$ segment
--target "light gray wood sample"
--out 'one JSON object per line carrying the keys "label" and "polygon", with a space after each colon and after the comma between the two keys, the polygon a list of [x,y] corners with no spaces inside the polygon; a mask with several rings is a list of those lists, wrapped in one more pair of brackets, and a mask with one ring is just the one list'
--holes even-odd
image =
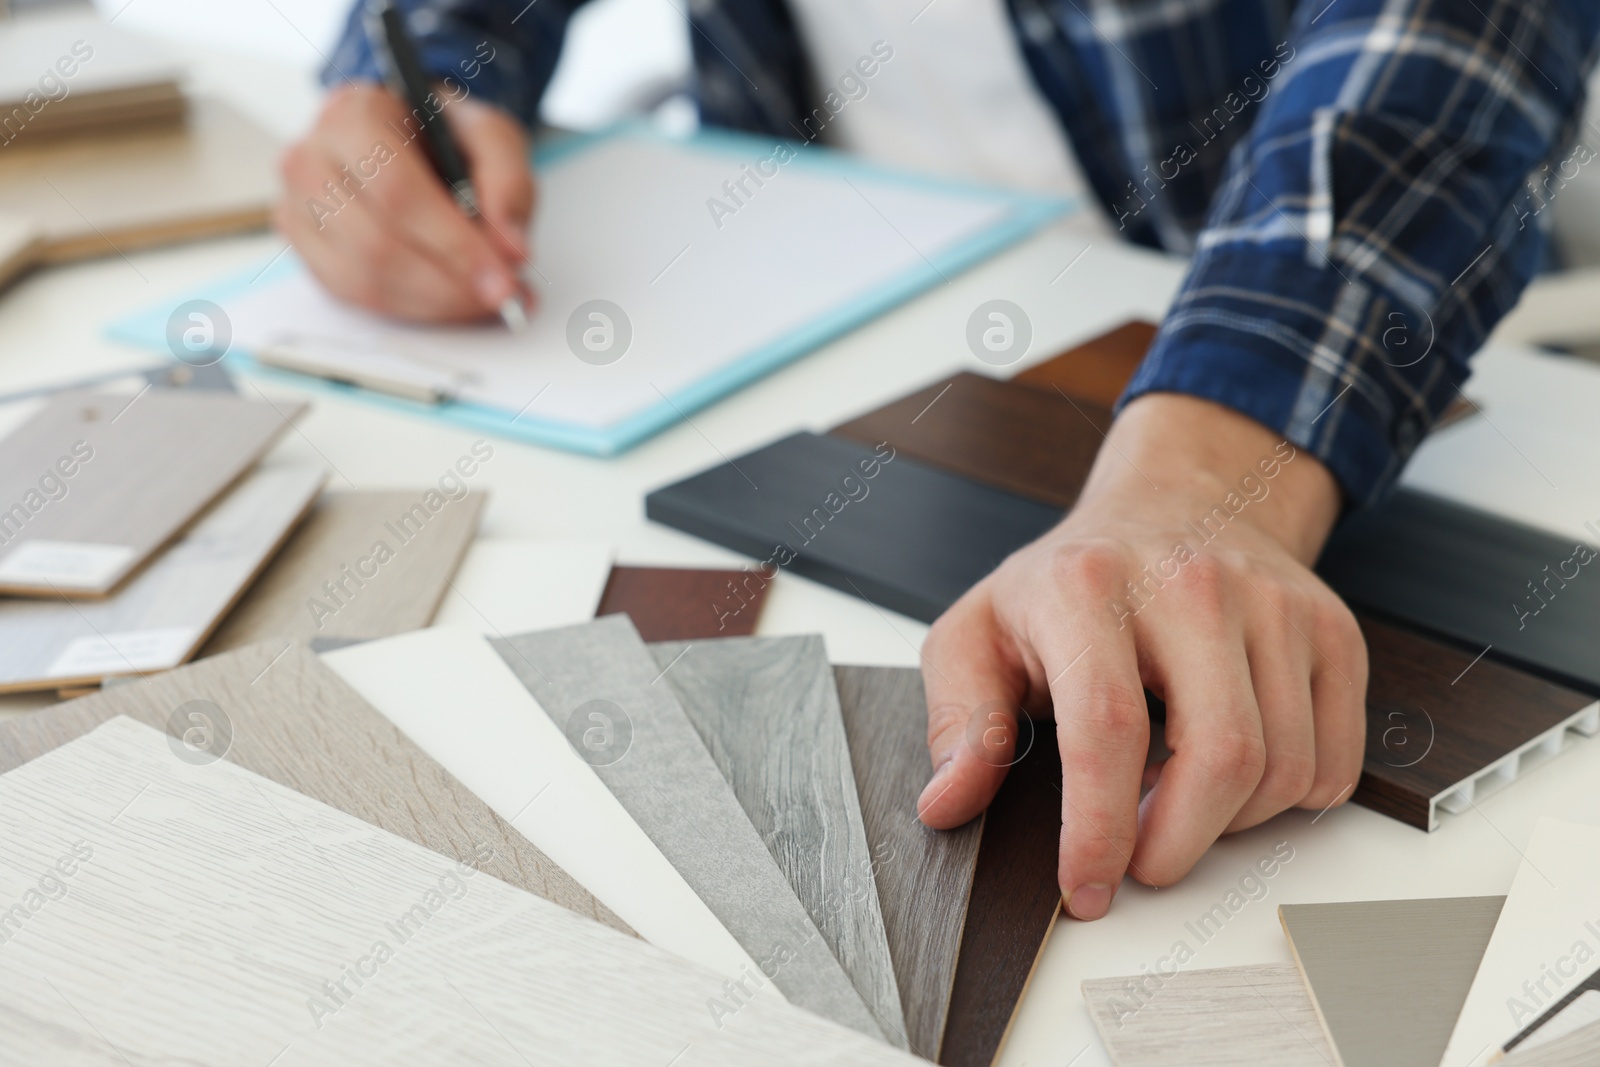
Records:
{"label": "light gray wood sample", "polygon": [[718,1018],[706,1006],[727,996],[724,977],[553,906],[465,864],[452,862],[225,762],[197,768],[175,758],[162,734],[122,717],[0,780],[0,816],[9,828],[0,900],[21,902],[0,955],[0,1058],[9,1063],[65,1065],[347,1065],[351,1064],[616,1065],[910,1065],[906,1055],[772,998],[757,998]]}
{"label": "light gray wood sample", "polygon": [[1600,1062],[1600,1022],[1592,1022],[1580,1028],[1546,1043],[1529,1048],[1515,1050],[1500,1062],[1500,1067],[1591,1067]]}
{"label": "light gray wood sample", "polygon": [[1321,1021],[1343,1067],[1436,1067],[1442,1057],[1506,898],[1498,896],[1281,905],[1279,917]]}
{"label": "light gray wood sample", "polygon": [[841,666],[834,673],[869,848],[874,858],[877,889],[905,1016],[910,1049],[924,1058],[938,1061],[982,832],[983,816],[955,830],[933,831],[916,818],[916,802],[932,771],[926,743],[926,700],[920,673],[916,668]]}
{"label": "light gray wood sample", "polygon": [[[374,638],[405,632],[428,626],[475,534],[487,496],[479,491],[453,501],[433,492],[433,499],[446,501],[436,510],[428,510],[429,488],[406,490],[332,492],[324,494],[310,516],[205,645],[202,655],[212,655],[262,640],[297,641],[319,638]],[[378,563],[380,553],[390,557]]]}
{"label": "light gray wood sample", "polygon": [[909,1048],[904,1016],[874,876],[878,856],[869,848],[831,667],[821,636],[741,637],[684,642],[658,642],[649,646],[658,666],[750,820],[888,1040]]}
{"label": "light gray wood sample", "polygon": [[268,465],[249,473],[219,499],[167,550],[108,599],[78,603],[57,599],[0,598],[0,692],[63,688],[99,682],[107,676],[167,670],[186,661],[311,507],[326,477],[318,467]]}
{"label": "light gray wood sample", "polygon": [[[468,861],[486,847],[494,853],[481,867],[485,872],[623,931],[627,927],[541,851],[529,843],[302,646],[265,643],[204,660],[152,678],[127,683],[0,724],[0,771],[6,771],[72,740],[118,714],[166,730],[182,706],[200,700],[215,706],[195,708],[213,719],[214,750],[224,749],[228,760],[449,858]],[[185,712],[182,730],[191,728]]]}
{"label": "light gray wood sample", "polygon": [[[132,396],[70,391],[53,396],[27,421],[0,440],[0,592],[27,595],[105,596],[171,539],[264,453],[306,405],[246,400],[216,391],[150,388]],[[42,552],[92,558],[80,571],[38,555]]]}
{"label": "light gray wood sample", "polygon": [[1250,1064],[1277,1067],[1331,1067],[1333,1052],[1319,1024],[1296,967],[1289,963],[1179,972],[1165,980],[1148,972],[1137,976],[1086,980],[1083,984],[1084,998],[1103,1042],[1116,1067],[1245,1067]]}
{"label": "light gray wood sample", "polygon": [[790,1002],[877,1038],[883,1034],[771,855],[671,689],[658,681],[661,672],[627,616],[611,615],[583,625],[496,639],[491,643],[558,726],[586,741],[585,724],[600,732],[586,755],[602,780],[682,876]]}
{"label": "light gray wood sample", "polygon": [[41,254],[43,247],[43,233],[29,217],[12,212],[0,211],[0,290],[34,264]]}

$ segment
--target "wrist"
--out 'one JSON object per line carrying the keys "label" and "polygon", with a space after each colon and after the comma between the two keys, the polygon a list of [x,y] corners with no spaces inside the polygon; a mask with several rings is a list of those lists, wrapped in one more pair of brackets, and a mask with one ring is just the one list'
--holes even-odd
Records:
{"label": "wrist", "polygon": [[1174,521],[1197,521],[1217,508],[1273,540],[1306,566],[1312,565],[1338,516],[1342,500],[1338,484],[1323,463],[1287,441],[1280,433],[1223,405],[1185,394],[1153,393],[1139,397],[1124,408],[1110,430],[1075,510],[1157,518],[1170,512]]}

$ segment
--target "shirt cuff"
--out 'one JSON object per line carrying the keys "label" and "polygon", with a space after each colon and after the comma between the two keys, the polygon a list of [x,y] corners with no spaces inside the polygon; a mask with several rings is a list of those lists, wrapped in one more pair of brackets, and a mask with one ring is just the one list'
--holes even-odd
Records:
{"label": "shirt cuff", "polygon": [[1330,265],[1312,265],[1300,256],[1232,246],[1203,254],[1195,263],[1156,340],[1119,401],[1118,410],[1137,397],[1157,391],[1193,395],[1227,406],[1278,432],[1327,466],[1352,504],[1367,504],[1381,496],[1466,376],[1466,363],[1442,351],[1427,315],[1395,305],[1389,297],[1358,280],[1348,280]]}

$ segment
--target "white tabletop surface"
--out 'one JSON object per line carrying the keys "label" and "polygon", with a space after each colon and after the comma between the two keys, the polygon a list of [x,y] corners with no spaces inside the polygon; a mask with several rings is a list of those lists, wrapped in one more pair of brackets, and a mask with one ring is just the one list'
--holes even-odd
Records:
{"label": "white tabletop surface", "polygon": [[[991,372],[965,349],[965,319],[980,302],[1001,296],[1022,305],[1034,324],[1030,363],[1135,316],[1158,319],[1181,278],[1182,262],[1079,237],[1066,224],[1041,234],[702,412],[617,459],[594,459],[500,440],[474,483],[492,492],[483,531],[488,536],[594,539],[616,544],[621,562],[733,566],[748,560],[643,519],[644,493],[797,429],[820,430],[955,370]],[[1600,741],[1583,741],[1430,835],[1358,807],[1286,815],[1219,843],[1180,886],[1160,891],[1126,883],[1107,919],[1089,925],[1062,919],[1043,954],[1004,1052],[1002,1063],[1085,1067],[1108,1062],[1083,1005],[1078,984],[1089,977],[1136,974],[1187,941],[1195,968],[1290,960],[1275,914],[1278,903],[1504,893],[1538,815],[1600,823]],[[1589,520],[1600,526],[1600,367],[1507,348],[1480,355],[1469,392],[1487,412],[1426,442],[1406,476],[1407,483],[1576,538]],[[105,322],[274,256],[284,242],[258,234],[36,272],[0,299],[0,392],[151,360],[101,337]],[[311,411],[278,446],[278,455],[327,464],[335,487],[409,487],[433,482],[477,435],[318,392]],[[834,662],[915,665],[926,626],[786,573],[775,582],[759,632],[824,634]],[[1250,867],[1282,841],[1294,849],[1293,859],[1207,943],[1185,925],[1223,900]],[[255,66],[238,100],[258,113],[271,110],[270,77]],[[304,120],[308,103],[303,76],[283,73],[295,111],[277,115],[280,130]],[[46,703],[37,697],[0,698],[0,712],[14,714]],[[273,398],[297,395],[276,382],[260,386]]]}

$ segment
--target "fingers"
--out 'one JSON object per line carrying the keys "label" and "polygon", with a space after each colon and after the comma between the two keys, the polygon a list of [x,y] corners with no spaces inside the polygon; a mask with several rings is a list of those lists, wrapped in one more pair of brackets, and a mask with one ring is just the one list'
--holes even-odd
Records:
{"label": "fingers", "polygon": [[934,773],[918,800],[918,815],[926,825],[940,830],[960,826],[980,813],[994,796],[1014,758],[1018,731],[1017,712],[1026,683],[1023,670],[1002,651],[1004,643],[993,610],[987,581],[971,591],[936,622],[924,644],[922,670],[929,714],[928,743]]}
{"label": "fingers", "polygon": [[1303,807],[1319,810],[1348,801],[1359,781],[1364,757],[1367,724],[1366,709],[1368,662],[1364,636],[1345,604],[1330,596],[1329,610],[1315,632],[1318,652],[1312,662],[1311,689],[1315,712],[1316,774],[1311,789],[1300,803]]}
{"label": "fingers", "polygon": [[496,108],[473,105],[449,109],[444,113],[452,125],[472,173],[490,244],[515,271],[530,257],[527,235],[535,204],[535,186],[529,161],[527,136],[515,119]]}
{"label": "fingers", "polygon": [[1217,561],[1202,554],[1186,565],[1186,594],[1182,612],[1152,612],[1143,649],[1167,705],[1166,743],[1173,753],[1144,804],[1145,818],[1131,867],[1135,876],[1153,885],[1169,885],[1184,876],[1254,795],[1267,766],[1267,749],[1244,643],[1244,628],[1236,593]]}
{"label": "fingers", "polygon": [[490,166],[491,203],[504,221],[497,225],[515,237],[501,238],[487,222],[465,216],[431,167],[413,121],[399,101],[378,86],[347,87],[332,93],[312,133],[285,153],[282,167],[286,192],[275,213],[278,224],[322,282],[337,295],[370,308],[413,319],[455,321],[480,318],[523,290],[515,270],[522,254],[516,247],[532,204],[532,181],[525,160],[526,138],[514,121],[486,105],[462,100],[446,108],[470,116],[466,126],[475,143],[468,162],[482,159]]}
{"label": "fingers", "polygon": [[1246,652],[1268,761],[1256,790],[1227,826],[1227,833],[1245,829],[1302,802],[1311,790],[1317,771],[1317,750],[1311,680],[1311,660],[1315,653],[1304,639],[1279,620],[1257,617],[1261,623],[1247,637]]}
{"label": "fingers", "polygon": [[1062,819],[1058,879],[1069,914],[1088,921],[1104,915],[1135,852],[1139,833],[1139,794],[1149,742],[1149,721],[1131,627],[1121,624],[1110,606],[1122,582],[1121,560],[1092,550],[1061,554],[1052,567],[1053,590],[1044,623],[1030,635],[1039,654],[1054,706],[1062,766]]}

